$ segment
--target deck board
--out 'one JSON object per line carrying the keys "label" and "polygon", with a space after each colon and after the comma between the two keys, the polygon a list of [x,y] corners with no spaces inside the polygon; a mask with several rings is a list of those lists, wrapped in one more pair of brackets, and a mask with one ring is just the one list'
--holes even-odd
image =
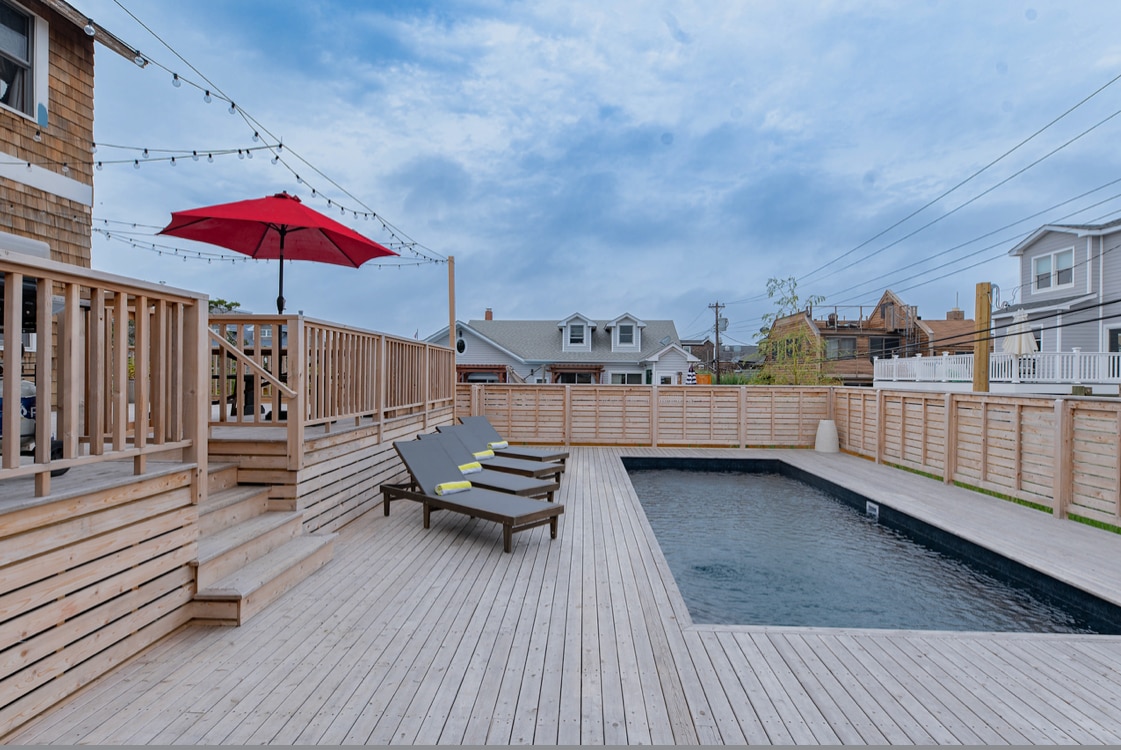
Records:
{"label": "deck board", "polygon": [[694,625],[620,461],[619,455],[676,455],[780,458],[1082,587],[1121,604],[1121,569],[1101,562],[1121,559],[1121,537],[854,457],[801,451],[574,447],[557,499],[566,505],[555,541],[544,526],[515,535],[513,553],[504,555],[497,525],[446,513],[434,513],[431,530],[423,530],[419,505],[397,502],[390,517],[370,512],[341,529],[334,560],[241,628],[184,627],[3,740],[15,744],[248,744],[441,743],[532,744],[803,743],[1121,743],[1121,637]]}

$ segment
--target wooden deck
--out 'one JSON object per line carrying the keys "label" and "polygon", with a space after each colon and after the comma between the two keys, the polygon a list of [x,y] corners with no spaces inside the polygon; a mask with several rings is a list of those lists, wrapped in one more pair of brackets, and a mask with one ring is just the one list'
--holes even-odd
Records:
{"label": "wooden deck", "polygon": [[1121,637],[739,627],[693,625],[619,460],[620,455],[706,455],[778,457],[1010,554],[1121,603],[1121,537],[853,457],[800,451],[574,448],[558,497],[566,506],[556,542],[543,527],[516,536],[513,554],[503,554],[498,526],[456,515],[435,514],[432,529],[423,530],[419,506],[397,502],[390,518],[370,512],[343,528],[333,561],[241,629],[184,628],[3,740],[20,744],[97,744],[660,743],[1121,743]]}

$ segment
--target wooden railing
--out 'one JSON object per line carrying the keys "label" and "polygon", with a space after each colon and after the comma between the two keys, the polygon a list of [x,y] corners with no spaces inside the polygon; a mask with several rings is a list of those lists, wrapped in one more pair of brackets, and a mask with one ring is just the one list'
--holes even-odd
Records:
{"label": "wooden railing", "polygon": [[[202,358],[207,304],[203,296],[0,250],[0,272],[3,276],[4,373],[2,392],[4,410],[0,428],[3,439],[1,477],[34,475],[36,496],[49,495],[51,472],[93,463],[132,457],[136,474],[144,473],[148,456],[177,451],[185,462],[205,462],[205,406]],[[24,353],[21,332],[35,331],[35,352]]]}
{"label": "wooden railing", "polygon": [[699,386],[567,386],[490,384],[457,386],[457,415],[484,415],[513,443],[677,446],[813,447],[819,419],[835,421],[842,450],[885,463],[931,474],[944,480],[1005,495],[1047,508],[1059,518],[1070,514],[1121,526],[1121,402],[1115,399],[920,392],[840,387]]}
{"label": "wooden railing", "polygon": [[291,445],[301,445],[305,429],[316,427],[328,430],[365,421],[375,423],[423,411],[452,406],[455,396],[454,352],[449,348],[296,316],[217,315],[210,315],[211,345],[210,369],[212,409],[210,426],[262,427],[279,426],[287,428]]}

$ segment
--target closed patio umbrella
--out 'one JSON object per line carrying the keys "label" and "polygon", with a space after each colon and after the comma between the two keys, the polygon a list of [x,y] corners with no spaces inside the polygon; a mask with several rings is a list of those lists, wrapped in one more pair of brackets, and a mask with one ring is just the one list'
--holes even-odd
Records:
{"label": "closed patio umbrella", "polygon": [[285,306],[283,288],[285,260],[304,260],[350,266],[356,268],[372,258],[397,254],[395,252],[303,204],[298,197],[284,192],[272,196],[174,212],[171,222],[159,233],[217,245],[259,259],[278,259],[280,263],[277,304],[278,314],[282,314]]}
{"label": "closed patio umbrella", "polygon": [[1008,354],[1021,355],[1037,352],[1038,348],[1035,337],[1028,324],[1028,314],[1022,310],[1018,310],[1013,316],[1013,322],[1007,329],[1002,342],[1002,351]]}

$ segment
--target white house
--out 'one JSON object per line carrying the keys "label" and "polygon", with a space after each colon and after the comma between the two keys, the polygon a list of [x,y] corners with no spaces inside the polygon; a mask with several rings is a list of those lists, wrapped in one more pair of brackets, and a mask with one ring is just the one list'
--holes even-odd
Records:
{"label": "white house", "polygon": [[[686,371],[700,360],[682,348],[673,322],[669,320],[642,320],[627,312],[609,320],[596,320],[576,312],[561,320],[495,320],[489,308],[483,320],[456,321],[457,378],[459,382],[499,382],[621,384],[684,384]],[[450,340],[446,327],[427,338],[428,342],[441,343]]]}

